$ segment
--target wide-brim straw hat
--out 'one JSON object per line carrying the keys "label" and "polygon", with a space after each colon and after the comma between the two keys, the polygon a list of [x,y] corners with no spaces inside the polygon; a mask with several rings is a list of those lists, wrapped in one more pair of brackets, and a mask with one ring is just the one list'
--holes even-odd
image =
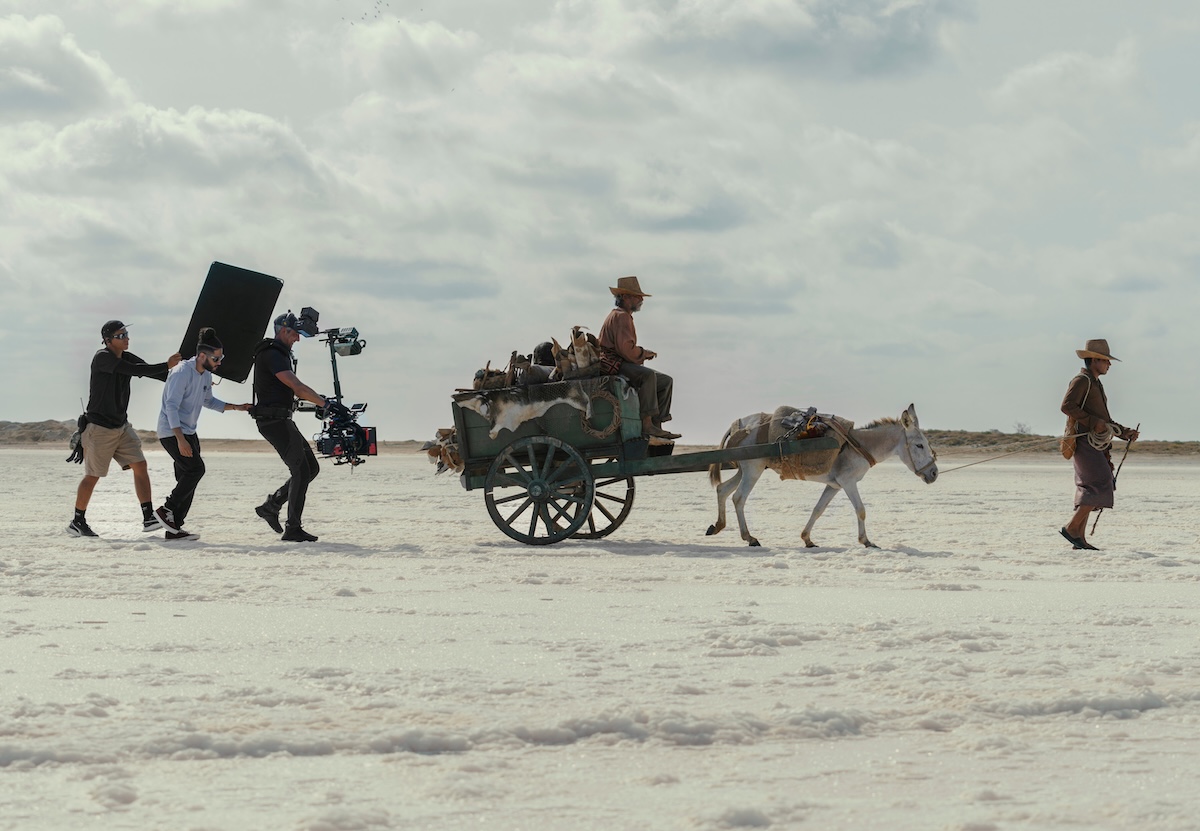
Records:
{"label": "wide-brim straw hat", "polygon": [[614,296],[627,295],[633,295],[643,297],[650,297],[650,295],[641,290],[637,276],[628,276],[617,279],[617,287],[610,287],[610,291]]}
{"label": "wide-brim straw hat", "polygon": [[1091,339],[1086,342],[1084,349],[1076,350],[1077,356],[1081,358],[1098,358],[1113,361],[1118,361],[1120,360],[1111,355],[1108,343],[1106,339]]}

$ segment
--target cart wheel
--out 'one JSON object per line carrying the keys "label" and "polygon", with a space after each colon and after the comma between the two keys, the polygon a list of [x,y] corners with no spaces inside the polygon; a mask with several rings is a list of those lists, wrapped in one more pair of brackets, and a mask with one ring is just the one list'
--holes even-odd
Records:
{"label": "cart wheel", "polygon": [[[485,503],[495,525],[504,533],[515,540],[532,545],[552,544],[568,538],[582,527],[591,512],[595,493],[594,479],[586,462],[573,447],[555,438],[547,436],[531,436],[514,441],[494,459],[485,478]],[[509,495],[496,497],[495,489],[509,489]]]}
{"label": "cart wheel", "polygon": [[586,539],[596,539],[604,537],[616,530],[625,520],[633,507],[635,484],[633,477],[616,477],[595,482],[595,494],[592,508],[582,528],[573,534],[573,538]]}

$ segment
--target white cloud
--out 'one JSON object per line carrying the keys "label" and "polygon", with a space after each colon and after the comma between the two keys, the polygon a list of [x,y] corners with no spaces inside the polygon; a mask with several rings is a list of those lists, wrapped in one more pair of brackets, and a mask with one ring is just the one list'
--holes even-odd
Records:
{"label": "white cloud", "polygon": [[1011,72],[992,93],[992,100],[1003,109],[1017,111],[1071,111],[1099,106],[1110,106],[1123,100],[1132,93],[1139,78],[1139,51],[1135,41],[1126,39],[1119,43],[1111,55],[1098,57],[1084,53],[1072,52],[1057,53]]}
{"label": "white cloud", "polygon": [[1200,172],[1200,122],[1189,123],[1181,132],[1184,137],[1181,142],[1173,146],[1152,148],[1146,151],[1145,156],[1146,163],[1151,169],[1167,174],[1181,171],[1192,172]]}
{"label": "white cloud", "polygon": [[322,191],[327,177],[292,130],[267,116],[243,111],[223,111],[194,107],[185,112],[135,105],[120,113],[73,123],[22,152],[12,153],[0,166],[10,179],[22,182],[29,190],[93,193],[136,182],[152,182],[156,185],[184,184],[202,188],[233,187],[273,177],[295,196]]}
{"label": "white cloud", "polygon": [[717,0],[685,0],[659,16],[647,32],[640,52],[647,56],[656,53],[727,68],[731,65],[774,67],[788,73],[843,79],[855,79],[908,73],[931,64],[943,51],[943,27],[973,14],[974,3],[949,0],[762,0],[733,4]]}
{"label": "white cloud", "polygon": [[[477,60],[483,42],[477,33],[467,30],[452,31],[437,21],[417,22],[402,19],[386,22],[356,25],[341,39],[341,57],[344,65],[372,91],[408,93],[429,89],[448,90],[460,79],[470,72]],[[309,41],[304,46],[315,48],[320,44],[316,41]]]}
{"label": "white cloud", "polygon": [[127,87],[115,74],[104,60],[81,49],[60,18],[48,14],[30,18],[14,14],[0,20],[0,108],[8,119],[61,120],[108,109],[132,100]]}

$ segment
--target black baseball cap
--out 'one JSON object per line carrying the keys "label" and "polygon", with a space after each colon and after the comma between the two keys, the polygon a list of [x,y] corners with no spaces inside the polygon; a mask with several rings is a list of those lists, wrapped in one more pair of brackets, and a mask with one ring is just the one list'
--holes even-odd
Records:
{"label": "black baseball cap", "polygon": [[110,339],[114,334],[122,329],[127,329],[128,327],[124,323],[119,320],[110,320],[103,325],[101,329],[101,334],[103,339]]}

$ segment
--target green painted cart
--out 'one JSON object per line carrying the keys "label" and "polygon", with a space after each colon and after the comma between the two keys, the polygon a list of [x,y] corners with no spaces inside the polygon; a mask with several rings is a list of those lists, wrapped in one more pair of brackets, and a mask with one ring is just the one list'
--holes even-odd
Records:
{"label": "green painted cart", "polygon": [[495,525],[509,537],[530,545],[554,544],[569,538],[596,539],[612,533],[624,522],[632,509],[637,476],[706,471],[712,464],[731,465],[738,460],[801,455],[805,464],[832,463],[840,447],[834,438],[824,437],[674,455],[674,444],[652,445],[641,434],[638,395],[621,376],[601,377],[533,386],[455,394],[452,406],[459,451],[464,467],[460,482],[466,490],[483,489],[487,509]]}

